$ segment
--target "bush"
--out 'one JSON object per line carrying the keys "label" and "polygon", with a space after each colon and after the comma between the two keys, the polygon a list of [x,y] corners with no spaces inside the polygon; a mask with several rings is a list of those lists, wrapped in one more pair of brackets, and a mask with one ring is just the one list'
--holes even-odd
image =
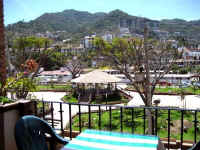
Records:
{"label": "bush", "polygon": [[72,95],[74,94],[68,94],[70,95],[66,95],[61,99],[65,102],[74,103],[78,103],[78,99],[77,98]]}
{"label": "bush", "polygon": [[14,101],[6,97],[0,96],[0,103],[3,104],[10,103]]}

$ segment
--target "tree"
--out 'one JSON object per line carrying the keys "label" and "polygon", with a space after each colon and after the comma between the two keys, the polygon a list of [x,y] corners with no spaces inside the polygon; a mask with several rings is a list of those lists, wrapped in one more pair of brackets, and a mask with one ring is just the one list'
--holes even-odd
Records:
{"label": "tree", "polygon": [[[170,71],[175,59],[175,50],[171,47],[169,43],[157,41],[152,39],[148,39],[147,29],[145,29],[144,39],[136,39],[138,38],[130,39],[126,39],[118,38],[114,39],[112,43],[108,43],[100,38],[95,39],[95,43],[97,50],[97,55],[103,56],[105,60],[111,62],[115,68],[119,70],[128,78],[135,89],[140,95],[145,105],[149,107],[152,106],[152,99],[156,86],[160,80],[166,74]],[[153,120],[153,111],[147,111],[148,123],[148,133],[154,133]],[[154,72],[152,78],[150,71]],[[140,80],[137,80],[137,77],[140,77]]]}
{"label": "tree", "polygon": [[11,98],[15,92],[17,98],[22,99],[20,98],[25,99],[30,91],[35,91],[36,89],[36,80],[34,78],[34,73],[36,73],[38,69],[38,64],[32,59],[30,59],[26,61],[25,64],[21,64],[22,68],[24,68],[24,72],[19,72],[15,75],[17,76],[12,76],[8,77],[6,83],[4,87],[4,89],[8,90],[8,88],[11,92]]}
{"label": "tree", "polygon": [[9,89],[11,92],[11,96],[12,98],[14,93],[15,93],[17,98],[21,99],[25,99],[30,91],[36,91],[36,81],[31,78],[30,78],[23,73],[19,73],[15,76],[17,77],[8,77],[5,88]]}
{"label": "tree", "polygon": [[[15,75],[10,73],[10,76],[7,81],[6,85],[4,89],[9,89],[15,91],[17,98],[23,98],[25,99],[28,94],[29,91],[34,90],[35,90],[35,77],[38,73],[45,59],[47,54],[49,53],[46,53],[47,48],[50,41],[49,40],[45,38],[29,37],[20,37],[16,39],[15,38],[14,42],[9,50],[11,52],[9,55],[9,59],[11,59],[7,62],[13,65],[15,71]],[[40,49],[43,48],[43,50]]]}
{"label": "tree", "polygon": [[46,56],[43,60],[42,66],[44,69],[45,70],[54,70],[59,69],[65,65],[65,61],[67,57],[66,55],[65,57],[65,53],[59,52],[55,50],[57,49],[49,49],[45,52]]}
{"label": "tree", "polygon": [[35,59],[38,63],[43,61],[40,60],[43,59],[46,55],[45,51],[47,50],[48,46],[51,41],[49,39],[45,38],[40,38],[32,36],[29,37],[19,37],[14,40],[12,44],[12,46],[10,50],[10,55],[11,57],[10,62],[14,67],[17,72],[23,71],[23,69],[21,66],[21,64],[24,64],[27,60],[31,59]]}
{"label": "tree", "polygon": [[4,21],[3,6],[3,0],[0,0],[0,96],[6,96],[6,90],[5,92],[4,87],[6,83],[7,74],[6,69],[6,62],[5,47],[4,31]]}
{"label": "tree", "polygon": [[68,58],[66,62],[66,65],[65,66],[67,70],[71,73],[72,77],[72,79],[76,78],[76,76],[80,74],[82,70],[83,65],[82,64],[81,57],[79,56],[73,55],[69,57]]}

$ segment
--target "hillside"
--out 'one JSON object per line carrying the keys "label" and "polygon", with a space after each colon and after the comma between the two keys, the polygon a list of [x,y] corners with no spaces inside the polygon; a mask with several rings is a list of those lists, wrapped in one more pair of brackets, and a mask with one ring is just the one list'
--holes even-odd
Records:
{"label": "hillside", "polygon": [[91,13],[84,11],[68,10],[64,10],[66,11],[55,13],[46,13],[36,19],[29,22],[23,22],[21,21],[14,24],[9,25],[5,28],[9,31],[12,31],[20,33],[43,33],[47,31],[52,31],[50,32],[59,31],[64,31],[69,38],[70,36],[77,37],[82,37],[91,33],[102,33],[106,31],[110,31],[114,33],[118,32],[119,28],[119,24],[122,27],[128,27],[131,33],[137,33],[141,34],[146,23],[149,26],[150,30],[162,30],[170,32],[170,33],[179,32],[183,35],[189,37],[189,38],[200,39],[200,20],[192,21],[187,21],[179,19],[165,20],[158,21],[140,17],[130,15],[122,11],[118,10],[111,11],[110,13]]}

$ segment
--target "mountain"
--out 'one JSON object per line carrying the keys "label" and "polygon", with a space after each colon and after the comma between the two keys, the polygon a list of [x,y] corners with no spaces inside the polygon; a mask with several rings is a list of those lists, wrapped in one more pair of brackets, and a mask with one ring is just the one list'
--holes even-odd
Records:
{"label": "mountain", "polygon": [[67,30],[65,31],[70,32],[76,31],[79,28],[86,25],[87,24],[91,24],[98,20],[99,19],[104,17],[105,15],[104,13],[100,13],[92,14],[88,12],[72,10],[64,10],[66,11],[55,13],[46,13],[36,19],[29,22],[24,22],[20,21],[14,24],[8,25],[7,28],[9,30],[19,32],[32,32],[34,33],[50,31]]}
{"label": "mountain", "polygon": [[200,20],[188,21],[183,20],[179,19],[174,19],[170,20],[162,20],[160,23],[160,28],[163,30],[165,30],[171,33],[179,32],[180,33],[184,36],[190,39],[200,40]]}
{"label": "mountain", "polygon": [[11,31],[21,33],[43,33],[47,31],[53,32],[56,31],[65,31],[65,36],[71,37],[71,36],[80,38],[91,33],[103,33],[109,31],[115,33],[119,32],[119,27],[128,27],[131,33],[135,33],[142,34],[145,25],[149,25],[148,26],[150,30],[162,30],[167,31],[170,33],[175,33],[173,32],[179,33],[190,38],[200,39],[200,20],[191,21],[187,21],[180,19],[175,19],[167,20],[167,19],[159,21],[141,17],[133,16],[126,13],[120,10],[115,10],[108,13],[98,12],[100,13],[90,13],[86,11],[78,11],[72,9],[66,10],[62,12],[54,13],[46,13],[34,20],[27,22],[20,21],[14,24],[9,25],[6,27],[7,31]]}

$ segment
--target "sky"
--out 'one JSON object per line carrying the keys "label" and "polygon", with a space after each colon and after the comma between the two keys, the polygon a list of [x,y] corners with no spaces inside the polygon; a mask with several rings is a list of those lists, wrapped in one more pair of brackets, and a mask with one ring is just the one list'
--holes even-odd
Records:
{"label": "sky", "polygon": [[45,13],[58,12],[68,9],[73,9],[83,11],[87,11],[92,13],[99,12],[105,12],[107,13],[113,10],[118,9],[126,12],[131,15],[137,16],[144,17],[157,20],[166,19],[171,19],[178,18],[188,20],[200,20],[200,0],[4,0],[4,15],[5,25],[13,23],[20,21],[29,21],[35,19]]}

